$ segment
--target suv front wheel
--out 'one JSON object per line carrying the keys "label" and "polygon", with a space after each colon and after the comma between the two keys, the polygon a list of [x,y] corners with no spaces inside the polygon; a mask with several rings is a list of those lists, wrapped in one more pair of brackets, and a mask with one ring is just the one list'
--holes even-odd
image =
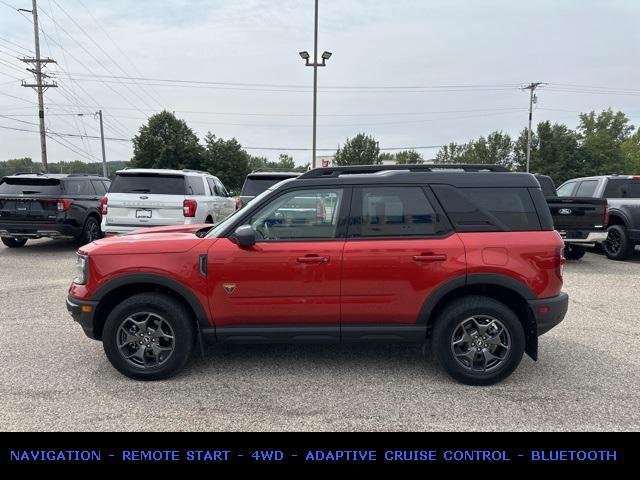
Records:
{"label": "suv front wheel", "polygon": [[181,303],[166,295],[155,293],[143,293],[128,298],[115,307],[107,318],[103,332],[103,344],[105,352],[112,365],[123,374],[131,378],[141,380],[156,380],[168,378],[179,372],[186,364],[190,358],[195,338],[190,313]]}
{"label": "suv front wheel", "polygon": [[510,375],[519,365],[525,349],[525,337],[522,325],[515,314],[504,304],[488,297],[478,296],[469,296],[455,300],[441,312],[435,322],[432,338],[432,347],[437,360],[453,378],[463,383],[471,385],[488,385],[497,383]]}

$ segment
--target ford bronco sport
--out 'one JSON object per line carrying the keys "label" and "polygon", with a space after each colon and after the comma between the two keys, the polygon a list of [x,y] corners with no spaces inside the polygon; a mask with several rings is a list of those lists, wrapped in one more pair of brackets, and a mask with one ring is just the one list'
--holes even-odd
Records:
{"label": "ford bronco sport", "polygon": [[[99,240],[78,250],[78,275],[69,289],[67,308],[89,337],[102,341],[106,355],[115,368],[129,377],[145,380],[166,378],[183,369],[195,347],[210,343],[303,342],[431,342],[436,359],[455,379],[468,384],[493,384],[514,372],[525,352],[536,360],[539,337],[564,319],[569,297],[562,292],[563,242],[554,227],[541,187],[533,175],[505,172],[499,166],[409,165],[320,168],[277,184],[248,203],[246,207],[215,226],[197,225],[143,229],[128,235]],[[315,199],[313,215],[309,215],[309,198]]]}

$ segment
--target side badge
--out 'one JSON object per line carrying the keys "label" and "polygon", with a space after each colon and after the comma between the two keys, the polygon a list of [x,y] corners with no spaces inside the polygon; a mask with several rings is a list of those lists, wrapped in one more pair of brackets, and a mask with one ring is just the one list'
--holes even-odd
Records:
{"label": "side badge", "polygon": [[226,292],[230,295],[234,293],[236,289],[236,284],[232,284],[226,283],[228,284],[223,284],[223,287]]}

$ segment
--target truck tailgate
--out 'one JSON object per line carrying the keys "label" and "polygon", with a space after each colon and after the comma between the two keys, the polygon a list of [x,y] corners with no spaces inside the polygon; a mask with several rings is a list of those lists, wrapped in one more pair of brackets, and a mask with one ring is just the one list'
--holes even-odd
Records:
{"label": "truck tailgate", "polygon": [[546,197],[549,208],[553,218],[556,230],[593,230],[605,228],[605,211],[607,207],[607,201],[604,199],[588,197],[550,197]]}

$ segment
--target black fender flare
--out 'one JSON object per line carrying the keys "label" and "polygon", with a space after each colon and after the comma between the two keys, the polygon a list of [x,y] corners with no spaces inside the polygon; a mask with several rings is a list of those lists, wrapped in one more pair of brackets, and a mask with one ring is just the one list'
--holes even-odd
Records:
{"label": "black fender flare", "polygon": [[[621,218],[623,222],[623,225],[626,229],[631,223],[627,215],[624,211],[614,207],[614,208],[610,209],[609,212],[609,217],[616,216]],[[612,225],[610,224],[605,227]]]}
{"label": "black fender flare", "polygon": [[149,273],[137,273],[133,274],[127,274],[114,278],[98,288],[90,299],[99,303],[105,296],[116,289],[127,285],[142,284],[150,284],[164,287],[175,292],[183,298],[189,305],[195,314],[198,327],[199,330],[206,328],[212,328],[205,309],[199,300],[188,287],[177,281],[161,275]]}

